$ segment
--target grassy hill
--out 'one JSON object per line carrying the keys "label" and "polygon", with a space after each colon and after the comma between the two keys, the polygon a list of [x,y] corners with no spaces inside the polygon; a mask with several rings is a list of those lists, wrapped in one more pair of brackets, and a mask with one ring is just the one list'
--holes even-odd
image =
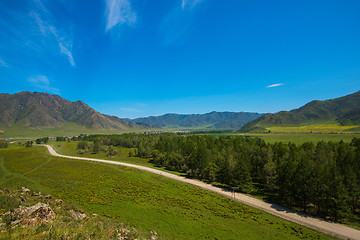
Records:
{"label": "grassy hill", "polygon": [[323,101],[313,101],[297,109],[289,111],[284,111],[274,114],[266,114],[259,118],[247,124],[240,129],[241,132],[266,132],[270,131],[281,132],[330,132],[359,131],[360,119],[360,92],[355,92],[357,93],[334,99]]}
{"label": "grassy hill", "polygon": [[108,130],[121,131],[132,129],[146,128],[145,127],[116,117],[102,114],[96,111],[81,101],[72,102],[55,95],[51,95],[46,93],[30,92],[22,92],[14,94],[0,94],[0,129],[6,136],[16,131],[20,130],[33,136],[33,132],[42,132],[38,130],[60,130],[70,125],[75,126],[75,130],[79,129],[104,131]]}
{"label": "grassy hill", "polygon": [[55,199],[59,198],[82,209],[90,215],[96,214],[113,219],[135,228],[140,232],[148,232],[154,229],[158,234],[160,239],[297,239],[331,239],[331,237],[246,206],[214,193],[208,192],[199,188],[149,173],[120,166],[51,157],[44,148],[38,147],[25,148],[11,147],[7,149],[0,149],[0,187],[5,186],[10,189],[18,189],[25,186],[35,191],[40,191],[44,194],[51,194]]}
{"label": "grassy hill", "polygon": [[209,113],[205,114],[167,114],[160,116],[155,117],[154,115],[150,117],[133,119],[132,122],[140,124],[140,123],[158,126],[163,128],[176,129],[207,129],[211,130],[226,129],[238,129],[250,121],[251,121],[263,115],[258,113],[238,112],[214,112]]}

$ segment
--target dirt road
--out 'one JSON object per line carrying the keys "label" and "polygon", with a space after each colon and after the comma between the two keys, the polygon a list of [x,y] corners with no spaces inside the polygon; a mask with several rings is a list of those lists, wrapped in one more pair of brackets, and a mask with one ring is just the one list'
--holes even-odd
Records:
{"label": "dirt road", "polygon": [[354,239],[360,240],[360,231],[343,225],[329,222],[304,214],[273,204],[267,203],[261,200],[250,197],[240,193],[234,193],[228,190],[199,181],[175,175],[170,173],[147,167],[125,163],[106,160],[87,158],[62,155],[55,152],[55,151],[50,145],[44,145],[48,149],[50,154],[57,157],[99,162],[124,166],[135,168],[146,171],[179,181],[191,184],[216,193],[223,195],[227,197],[264,211],[287,220],[315,229],[319,231],[345,239]]}

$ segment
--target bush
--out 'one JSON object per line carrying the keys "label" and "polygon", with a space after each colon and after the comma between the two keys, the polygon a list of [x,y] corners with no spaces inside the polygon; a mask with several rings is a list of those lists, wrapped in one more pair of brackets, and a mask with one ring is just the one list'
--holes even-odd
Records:
{"label": "bush", "polygon": [[79,149],[84,150],[88,150],[89,148],[88,142],[84,141],[80,141],[79,143],[78,141],[77,147],[78,151]]}
{"label": "bush", "polygon": [[0,148],[7,148],[8,146],[8,145],[7,141],[0,141]]}
{"label": "bush", "polygon": [[36,144],[39,144],[44,143],[44,144],[48,143],[49,138],[47,137],[42,138],[36,139],[35,143],[36,141]]}
{"label": "bush", "polygon": [[107,156],[110,156],[108,155],[112,156],[118,154],[118,152],[111,144],[108,149]]}

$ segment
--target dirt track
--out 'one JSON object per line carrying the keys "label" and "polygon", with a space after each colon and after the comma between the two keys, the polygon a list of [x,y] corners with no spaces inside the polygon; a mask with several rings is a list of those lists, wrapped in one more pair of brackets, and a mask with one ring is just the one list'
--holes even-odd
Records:
{"label": "dirt track", "polygon": [[248,205],[293,222],[315,229],[319,231],[345,239],[356,239],[360,240],[360,231],[343,225],[329,222],[316,218],[273,204],[267,203],[261,200],[250,197],[240,193],[234,193],[228,190],[218,187],[196,180],[190,179],[147,167],[125,163],[106,160],[87,158],[78,157],[61,155],[55,152],[55,151],[50,145],[45,145],[48,149],[50,154],[54,156],[59,157],[91,161],[113,164],[135,168],[146,171],[179,181],[191,184],[236,200]]}

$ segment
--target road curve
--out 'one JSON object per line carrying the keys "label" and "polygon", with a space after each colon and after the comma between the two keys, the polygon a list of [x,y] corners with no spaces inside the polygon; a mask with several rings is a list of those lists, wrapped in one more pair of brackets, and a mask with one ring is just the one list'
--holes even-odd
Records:
{"label": "road curve", "polygon": [[250,197],[240,193],[234,193],[228,190],[202,182],[198,180],[190,179],[155,169],[147,167],[131,164],[99,159],[87,158],[63,155],[59,154],[49,145],[44,145],[52,156],[60,157],[64,158],[75,159],[98,162],[111,164],[124,166],[139,169],[179,181],[191,184],[210,191],[217,193],[245,204],[264,211],[287,220],[291,221],[334,236],[345,239],[360,240],[360,231],[346,226],[330,222],[301,213],[273,204],[264,202],[264,201]]}

